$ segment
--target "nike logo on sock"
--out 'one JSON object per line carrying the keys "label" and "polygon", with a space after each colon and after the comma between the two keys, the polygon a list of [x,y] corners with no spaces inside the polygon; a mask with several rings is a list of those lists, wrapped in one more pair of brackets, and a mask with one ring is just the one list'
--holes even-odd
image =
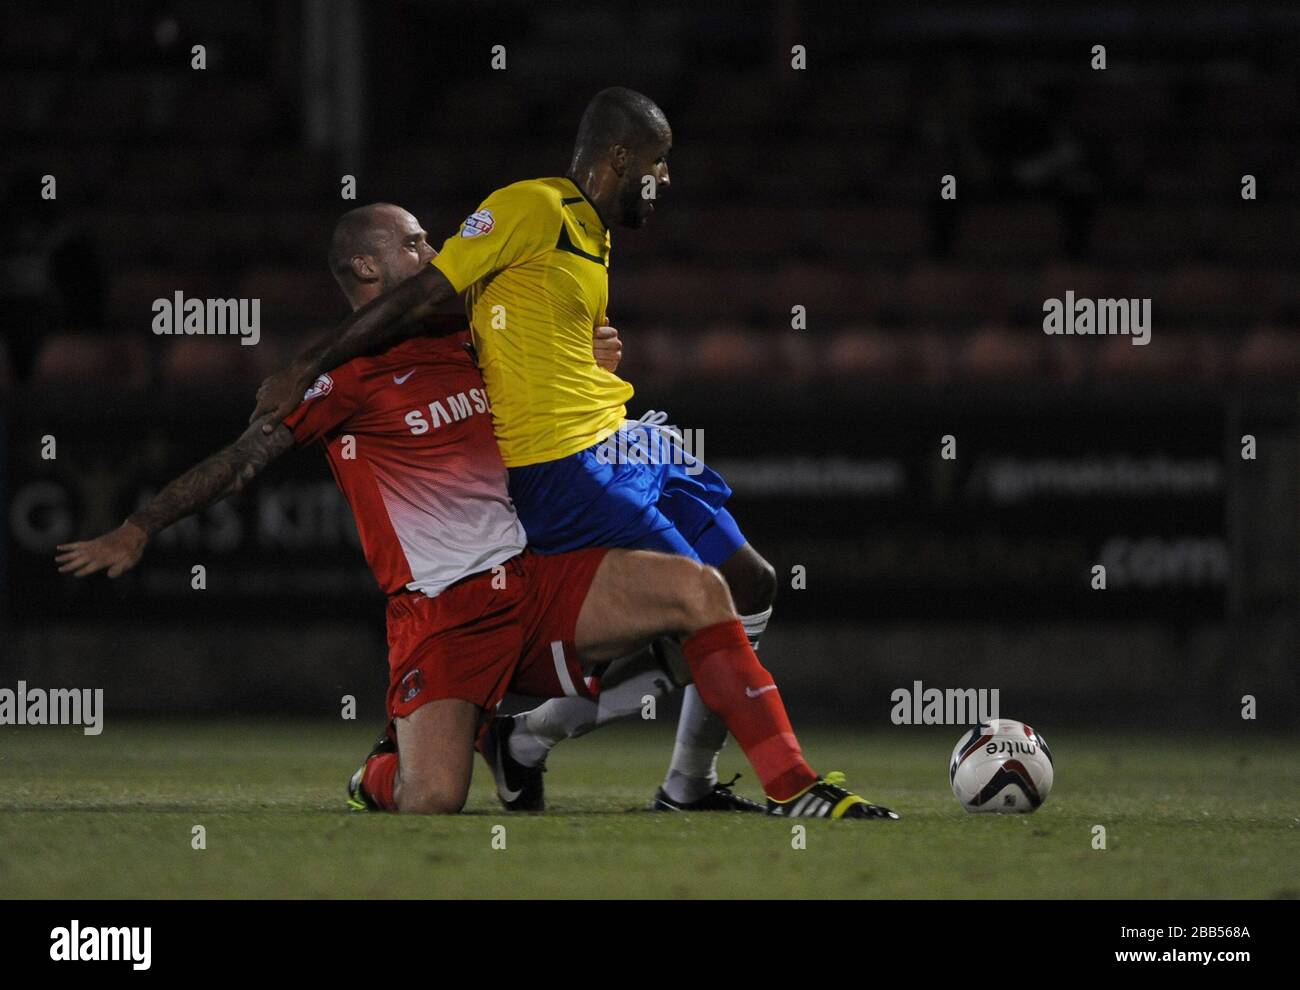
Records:
{"label": "nike logo on sock", "polygon": [[413,368],[403,376],[399,377],[396,375],[393,376],[394,383],[400,385],[405,383],[413,374],[416,369]]}
{"label": "nike logo on sock", "polygon": [[776,690],[776,684],[772,684],[763,687],[757,690],[753,690],[747,686],[745,690],[748,697],[755,698],[768,691]]}

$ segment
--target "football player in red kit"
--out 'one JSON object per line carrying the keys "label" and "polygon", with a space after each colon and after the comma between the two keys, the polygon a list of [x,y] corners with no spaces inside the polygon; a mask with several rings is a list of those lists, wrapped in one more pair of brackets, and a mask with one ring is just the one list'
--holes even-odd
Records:
{"label": "football player in red kit", "polygon": [[[462,332],[464,319],[441,319],[427,336],[411,338],[376,356],[359,357],[315,381],[296,410],[267,435],[257,419],[237,441],[183,474],[113,532],[59,547],[59,569],[80,577],[105,569],[112,578],[137,564],[149,538],[168,525],[247,485],[268,462],[294,446],[323,442],[332,471],[354,512],[367,563],[388,596],[389,712],[396,724],[396,740],[384,738],[354,777],[350,789],[356,802],[377,809],[430,813],[459,812],[468,792],[476,734],[509,690],[545,697],[593,696],[599,688],[590,671],[663,635],[679,635],[695,684],[709,707],[723,718],[761,780],[771,814],[816,817],[893,818],[898,816],[842,788],[839,774],[821,778],[805,762],[776,687],[751,648],[720,573],[686,557],[647,551],[595,548],[548,556],[532,554],[508,496],[506,471],[494,437],[486,391]],[[346,214],[336,232],[331,262],[355,309],[428,263],[433,253],[415,217],[395,206],[379,204]]]}

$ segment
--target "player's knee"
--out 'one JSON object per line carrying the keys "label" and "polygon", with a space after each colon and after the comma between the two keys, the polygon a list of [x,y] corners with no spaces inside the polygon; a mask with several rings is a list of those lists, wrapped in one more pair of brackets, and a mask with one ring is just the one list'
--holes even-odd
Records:
{"label": "player's knee", "polygon": [[753,615],[773,607],[778,588],[775,569],[768,561],[747,546],[723,565],[722,570],[728,582],[737,611],[743,615]]}
{"label": "player's knee", "polygon": [[689,632],[735,617],[736,613],[726,581],[717,569],[692,561],[683,559],[684,566],[676,586],[680,591],[684,622]]}
{"label": "player's knee", "polygon": [[457,814],[463,809],[467,796],[468,788],[455,786],[430,781],[416,784],[404,783],[398,795],[398,809],[400,813],[431,815]]}
{"label": "player's knee", "polygon": [[[765,559],[755,554],[750,572],[745,605],[740,610],[745,614],[755,614],[772,607],[775,601],[778,586],[775,568]],[[738,602],[740,597],[736,595]]]}

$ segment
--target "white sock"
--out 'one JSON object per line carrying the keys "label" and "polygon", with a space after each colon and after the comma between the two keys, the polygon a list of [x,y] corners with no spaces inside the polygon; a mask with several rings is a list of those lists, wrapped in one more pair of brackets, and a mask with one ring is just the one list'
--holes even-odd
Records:
{"label": "white sock", "polygon": [[612,662],[601,677],[601,689],[596,701],[583,698],[553,698],[534,709],[516,717],[516,725],[510,739],[510,754],[525,766],[535,766],[542,762],[553,747],[562,740],[581,736],[604,724],[641,712],[647,695],[659,699],[676,689],[678,684],[660,665],[657,656],[650,647]]}
{"label": "white sock", "polygon": [[728,731],[724,722],[705,705],[694,685],[688,685],[685,690],[671,762],[663,787],[669,798],[677,802],[693,802],[709,794],[718,780],[716,764],[718,754],[725,743]]}
{"label": "white sock", "polygon": [[540,765],[554,745],[573,734],[579,735],[595,726],[597,703],[585,698],[567,697],[551,699],[534,709],[515,716],[515,727],[509,739],[509,751],[513,758],[528,767]]}
{"label": "white sock", "polygon": [[[709,794],[718,781],[716,765],[718,755],[726,740],[728,733],[725,723],[704,704],[693,684],[685,689],[673,753],[663,787],[669,798],[680,803],[694,802]],[[770,607],[763,612],[739,618],[751,643],[755,649],[772,613]]]}
{"label": "white sock", "polygon": [[753,649],[757,650],[762,636],[769,622],[774,609],[770,606],[761,612],[750,615],[738,616]]}

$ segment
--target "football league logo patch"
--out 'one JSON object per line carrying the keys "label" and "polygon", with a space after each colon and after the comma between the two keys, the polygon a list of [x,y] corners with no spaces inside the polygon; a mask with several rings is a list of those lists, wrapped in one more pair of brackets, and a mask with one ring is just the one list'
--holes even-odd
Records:
{"label": "football league logo patch", "polygon": [[494,219],[490,210],[482,209],[470,215],[463,224],[459,236],[466,238],[476,237],[490,233],[494,226]]}
{"label": "football league logo patch", "polygon": [[324,374],[319,377],[305,393],[302,401],[306,401],[329,394],[333,386],[332,378],[328,374]]}

